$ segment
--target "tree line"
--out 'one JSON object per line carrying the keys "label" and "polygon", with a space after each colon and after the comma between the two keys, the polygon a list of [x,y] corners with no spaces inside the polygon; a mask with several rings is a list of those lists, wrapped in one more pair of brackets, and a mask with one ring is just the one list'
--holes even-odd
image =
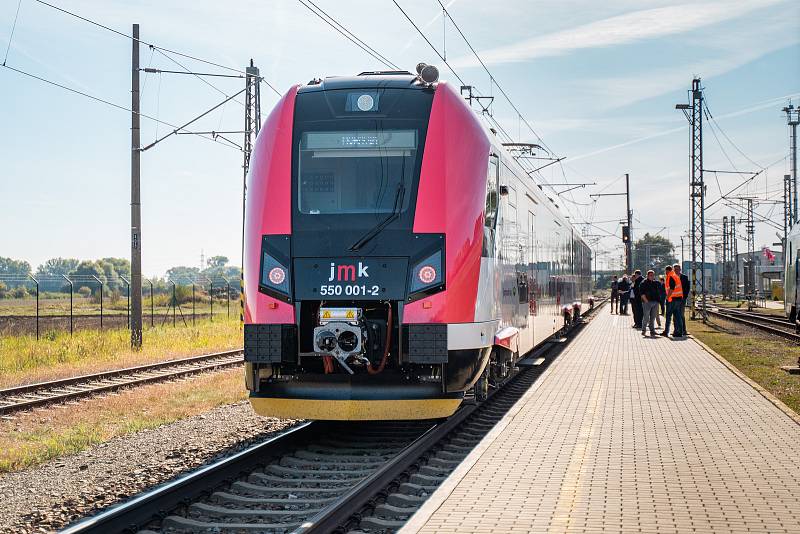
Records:
{"label": "tree line", "polygon": [[[108,257],[94,260],[81,260],[74,258],[52,258],[40,264],[34,272],[29,262],[0,256],[0,298],[24,298],[31,293],[34,284],[28,275],[33,275],[39,282],[39,292],[68,292],[70,287],[64,276],[73,281],[76,292],[85,296],[93,295],[99,291],[100,286],[95,277],[103,283],[103,290],[113,294],[126,292],[126,280],[130,280],[130,261],[125,258]],[[179,285],[189,285],[193,282],[210,287],[209,280],[215,284],[214,292],[224,291],[224,279],[234,282],[237,289],[241,270],[238,266],[230,265],[227,256],[211,256],[203,270],[197,267],[175,266],[166,271],[166,276],[151,280],[155,291],[161,293],[168,291],[172,283]],[[144,291],[149,290],[149,283],[143,283]]]}

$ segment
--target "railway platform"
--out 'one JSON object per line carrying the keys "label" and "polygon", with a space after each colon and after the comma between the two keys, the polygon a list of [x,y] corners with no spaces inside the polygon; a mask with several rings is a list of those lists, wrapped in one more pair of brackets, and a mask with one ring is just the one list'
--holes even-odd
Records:
{"label": "railway platform", "polygon": [[611,315],[606,307],[581,333],[406,524],[401,533],[488,532],[800,532],[800,419],[786,407],[756,386],[693,339],[645,338],[631,326],[631,316]]}

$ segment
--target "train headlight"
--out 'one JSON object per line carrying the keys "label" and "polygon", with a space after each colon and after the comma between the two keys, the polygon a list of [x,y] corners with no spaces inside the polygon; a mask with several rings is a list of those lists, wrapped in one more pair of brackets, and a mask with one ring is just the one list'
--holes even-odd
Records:
{"label": "train headlight", "polygon": [[444,256],[443,251],[439,250],[413,265],[409,285],[409,296],[408,300],[412,301],[443,289],[445,281],[444,274]]}
{"label": "train headlight", "polygon": [[436,270],[433,266],[429,265],[423,265],[419,270],[417,274],[418,278],[423,285],[428,285],[434,282],[437,276]]}
{"label": "train headlight", "polygon": [[262,249],[259,282],[259,291],[284,301],[291,302],[291,276],[289,254],[289,236],[279,235],[270,235],[262,237]]}
{"label": "train headlight", "polygon": [[281,267],[274,267],[269,271],[268,276],[269,280],[273,285],[280,286],[285,281],[286,275],[285,270]]}

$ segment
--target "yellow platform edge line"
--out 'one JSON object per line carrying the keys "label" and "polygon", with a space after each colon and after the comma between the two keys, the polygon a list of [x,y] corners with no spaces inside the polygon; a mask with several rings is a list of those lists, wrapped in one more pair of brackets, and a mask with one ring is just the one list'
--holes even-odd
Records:
{"label": "yellow platform edge line", "polygon": [[279,398],[250,397],[250,403],[256,413],[262,416],[290,419],[337,420],[414,420],[443,418],[452,415],[461,403],[463,399],[416,399],[394,400],[322,400]]}

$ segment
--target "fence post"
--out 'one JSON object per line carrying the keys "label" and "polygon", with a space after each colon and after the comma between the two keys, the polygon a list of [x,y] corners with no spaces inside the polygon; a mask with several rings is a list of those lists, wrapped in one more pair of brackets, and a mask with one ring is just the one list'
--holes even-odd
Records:
{"label": "fence post", "polygon": [[210,319],[212,323],[213,321],[213,280],[210,280]]}
{"label": "fence post", "polygon": [[229,319],[230,315],[230,284],[226,277],[220,275],[221,279],[222,278],[226,285],[226,290],[227,312],[227,316]]}
{"label": "fence post", "polygon": [[73,294],[74,284],[67,276],[62,274],[62,276],[70,285],[70,334],[73,335]]}
{"label": "fence post", "polygon": [[127,303],[127,309],[126,313],[127,321],[127,328],[130,329],[130,282],[125,277],[121,276],[119,277],[126,283]]}
{"label": "fence post", "polygon": [[37,342],[39,339],[39,282],[33,275],[29,274],[28,275],[34,282],[36,286],[36,336]]}
{"label": "fence post", "polygon": [[193,328],[195,325],[195,282],[193,281],[191,282],[192,288],[192,320]]}
{"label": "fence post", "polygon": [[154,307],[153,288],[153,284],[152,280],[146,280],[148,281],[150,288],[151,311],[151,328],[155,327],[154,326]]}
{"label": "fence post", "polygon": [[100,326],[101,332],[103,329],[103,283],[97,276],[93,275],[91,276],[99,283],[100,293]]}
{"label": "fence post", "polygon": [[176,325],[176,308],[177,304],[176,295],[176,285],[174,281],[169,282],[171,283],[173,287],[172,297],[173,317],[173,327],[177,326]]}

